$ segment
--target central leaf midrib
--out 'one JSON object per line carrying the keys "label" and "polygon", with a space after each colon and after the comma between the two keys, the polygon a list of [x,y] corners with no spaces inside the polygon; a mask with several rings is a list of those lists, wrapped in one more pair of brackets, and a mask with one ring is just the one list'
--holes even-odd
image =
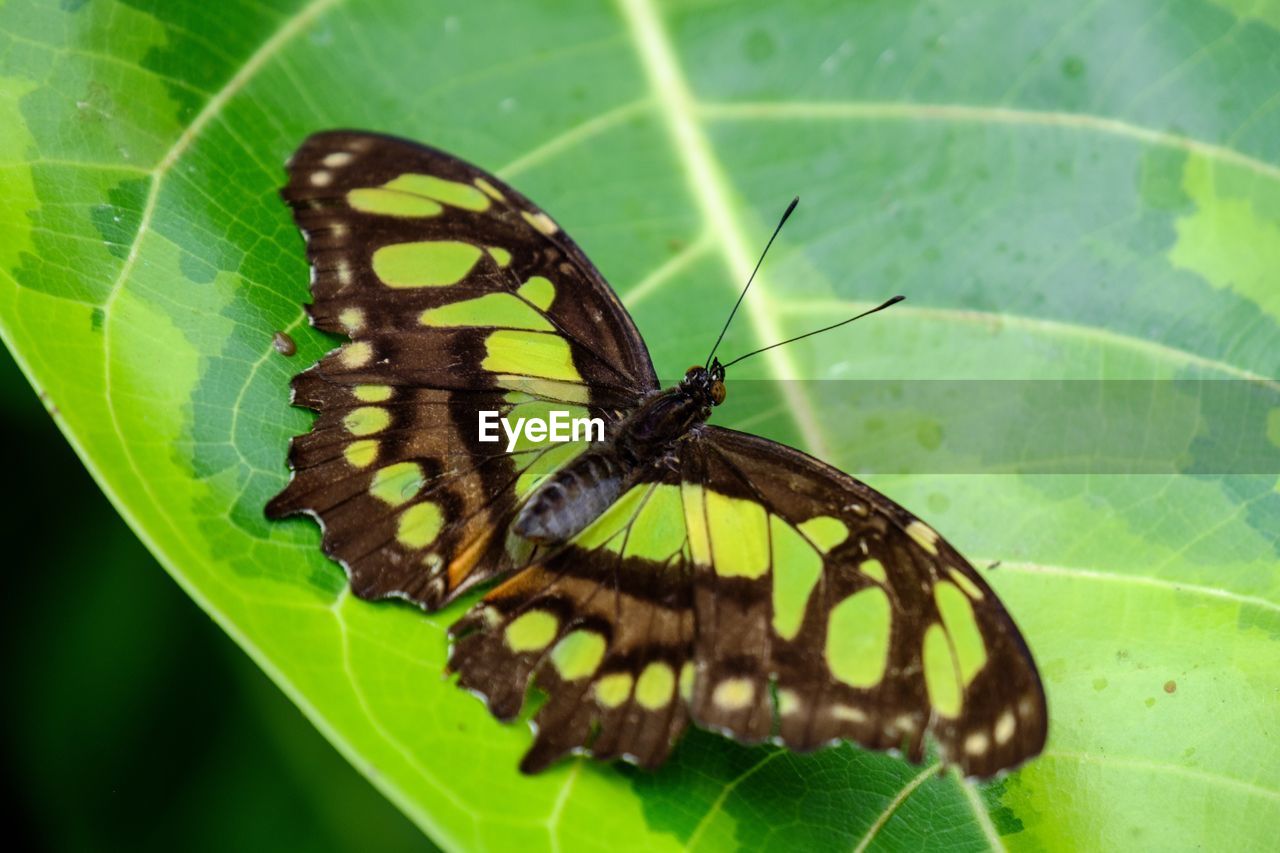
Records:
{"label": "central leaf midrib", "polygon": [[[693,192],[713,232],[718,233],[727,262],[740,280],[746,281],[754,265],[740,227],[734,219],[725,189],[726,181],[709,143],[694,117],[693,103],[670,41],[650,0],[619,0],[622,12],[661,109],[673,144],[681,159]],[[799,383],[786,381],[798,377],[786,350],[770,350],[765,355],[774,373],[782,382],[783,392],[790,405],[790,413],[811,449],[823,456],[825,445],[811,404],[802,394]],[[758,339],[765,344],[782,339],[769,311],[768,285],[763,277],[756,283],[759,298],[747,302],[747,313]],[[969,783],[961,779],[960,784],[973,811],[975,820],[996,850],[1002,846],[980,801],[968,788]]]}
{"label": "central leaf midrib", "polygon": [[[722,168],[695,116],[694,102],[668,36],[650,0],[619,0],[622,15],[674,147],[682,165],[689,188],[711,232],[717,235],[724,256],[736,280],[746,283],[756,262],[734,213]],[[810,450],[821,456],[826,454],[826,442],[811,404],[795,380],[799,376],[788,351],[779,348],[764,354],[773,375],[782,381],[782,392],[790,407],[790,414]],[[781,332],[769,310],[767,275],[761,274],[752,285],[759,298],[744,300],[744,311],[761,346],[781,340]]]}

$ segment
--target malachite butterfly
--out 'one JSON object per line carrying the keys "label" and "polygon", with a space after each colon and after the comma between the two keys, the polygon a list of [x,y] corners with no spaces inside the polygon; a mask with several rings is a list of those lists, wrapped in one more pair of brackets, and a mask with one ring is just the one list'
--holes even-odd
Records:
{"label": "malachite butterfly", "polygon": [[[322,522],[324,552],[344,566],[354,592],[364,599],[403,598],[435,611],[481,583],[493,588],[451,628],[450,669],[503,721],[516,717],[534,684],[545,694],[522,770],[536,773],[570,751],[658,766],[691,721],[750,744],[769,740],[803,751],[844,740],[922,760],[930,734],[945,760],[974,776],[989,776],[1039,753],[1045,741],[1048,711],[1031,653],[1007,612],[972,566],[929,526],[865,484],[795,449],[705,422],[724,396],[724,369],[717,363],[691,369],[677,386],[661,390],[643,339],[612,289],[553,219],[501,180],[436,149],[365,132],[335,131],[312,135],[290,161],[286,198],[307,241],[315,327],[350,339],[293,381],[294,402],[319,412],[312,430],[292,442],[290,483],[266,508],[272,518],[306,512]],[[476,432],[479,411],[498,411],[503,418],[544,417],[552,410],[605,421],[605,442],[481,443]]]}

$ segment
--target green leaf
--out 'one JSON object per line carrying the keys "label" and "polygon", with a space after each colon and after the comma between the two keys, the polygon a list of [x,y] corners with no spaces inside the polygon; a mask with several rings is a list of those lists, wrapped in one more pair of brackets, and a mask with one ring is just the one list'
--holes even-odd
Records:
{"label": "green leaf", "polygon": [[[754,359],[738,374],[772,378],[1259,379],[1274,376],[1280,304],[1280,2],[1107,0],[1091,4],[801,4],[511,3],[507,7],[329,0],[271,5],[11,0],[0,8],[0,317],[4,339],[111,500],[173,576],[383,792],[444,847],[667,848],[679,847],[1261,847],[1280,833],[1280,741],[1275,731],[1280,672],[1280,499],[1274,474],[873,476],[868,480],[926,517],[979,565],[1003,561],[988,577],[1024,630],[1046,678],[1052,723],[1047,753],[1001,781],[977,785],[846,746],[803,757],[694,732],[658,774],[573,761],[531,780],[514,771],[529,732],[500,725],[442,677],[446,627],[460,608],[435,615],[352,599],[308,521],[268,525],[260,508],[284,481],[287,438],[308,428],[308,415],[287,405],[287,379],[335,344],[303,323],[307,278],[301,243],[277,194],[284,160],[309,131],[347,125],[417,137],[496,171],[550,210],[626,297],[666,377],[700,358],[782,206],[797,191],[805,197],[724,348],[739,353],[902,291],[910,301],[871,321]],[[835,384],[784,383],[783,406],[752,409],[733,397],[717,418],[799,445],[851,471],[875,470],[873,415],[840,407]],[[910,433],[935,446],[947,428],[922,413]],[[287,360],[270,346],[276,329],[295,336],[300,353]]]}

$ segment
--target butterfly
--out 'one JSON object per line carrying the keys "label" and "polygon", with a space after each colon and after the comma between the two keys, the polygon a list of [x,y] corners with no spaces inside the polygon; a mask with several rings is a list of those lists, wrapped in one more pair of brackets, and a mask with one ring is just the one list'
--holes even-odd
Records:
{"label": "butterfly", "polygon": [[[489,591],[450,628],[449,669],[504,722],[519,715],[533,686],[546,696],[532,719],[535,735],[520,769],[536,773],[570,752],[658,767],[691,722],[750,744],[771,740],[801,752],[846,740],[922,761],[929,734],[946,762],[973,776],[988,777],[1041,752],[1047,732],[1046,700],[1031,653],[1008,613],[970,563],[929,526],[869,486],[796,449],[706,422],[726,396],[726,366],[714,359],[690,369],[674,387],[661,388],[642,337],[617,296],[585,255],[551,217],[498,178],[441,151],[404,140],[354,130],[310,136],[290,160],[284,195],[307,242],[315,327],[350,339],[293,380],[293,402],[319,413],[310,432],[294,438],[288,455],[293,477],[265,509],[271,519],[305,512],[321,522],[324,552],[344,567],[354,594],[366,599],[402,598],[434,611],[483,583]],[[509,422],[548,417],[555,411],[603,422],[604,440],[537,441],[527,431],[512,442],[481,442],[479,413],[494,411]]]}

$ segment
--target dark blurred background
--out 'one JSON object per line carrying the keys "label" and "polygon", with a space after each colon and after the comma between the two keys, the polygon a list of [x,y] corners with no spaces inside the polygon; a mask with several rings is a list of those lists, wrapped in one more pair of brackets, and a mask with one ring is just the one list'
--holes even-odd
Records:
{"label": "dark blurred background", "polygon": [[430,842],[339,755],[217,626],[185,596],[123,523],[82,466],[7,353],[0,346],[0,429],[9,464],[0,530],[8,551],[2,627],[5,661],[3,736],[7,838],[35,840],[39,848],[57,850],[405,850],[431,848]]}

